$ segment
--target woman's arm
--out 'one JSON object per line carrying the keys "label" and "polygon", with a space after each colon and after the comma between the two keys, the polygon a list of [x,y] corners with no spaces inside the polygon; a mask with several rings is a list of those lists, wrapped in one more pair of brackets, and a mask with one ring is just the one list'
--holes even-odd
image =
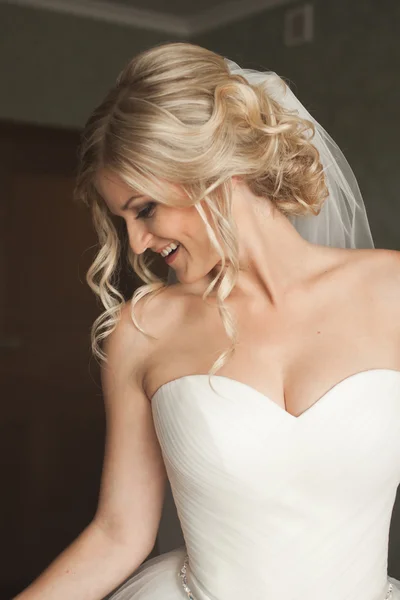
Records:
{"label": "woman's arm", "polygon": [[102,380],[107,424],[104,462],[98,507],[94,519],[66,550],[61,553],[39,577],[13,600],[100,600],[120,584],[139,567],[153,549],[160,521],[165,492],[166,473],[154,427],[150,403],[142,387],[143,368],[145,356],[143,336],[132,323],[127,304],[117,327],[107,340],[106,349],[108,363],[102,368]]}
{"label": "woman's arm", "polygon": [[140,566],[150,552],[141,552],[139,543],[137,548],[125,546],[114,541],[93,521],[49,566],[39,577],[22,592],[16,596],[14,600],[84,600],[100,600],[115,588]]}

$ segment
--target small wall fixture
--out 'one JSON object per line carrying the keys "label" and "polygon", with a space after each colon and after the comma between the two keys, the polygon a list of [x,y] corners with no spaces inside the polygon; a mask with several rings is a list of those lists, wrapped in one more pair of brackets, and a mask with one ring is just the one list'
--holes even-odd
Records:
{"label": "small wall fixture", "polygon": [[300,45],[313,40],[313,4],[306,4],[299,7],[289,9],[285,12],[284,21],[284,44],[289,47]]}

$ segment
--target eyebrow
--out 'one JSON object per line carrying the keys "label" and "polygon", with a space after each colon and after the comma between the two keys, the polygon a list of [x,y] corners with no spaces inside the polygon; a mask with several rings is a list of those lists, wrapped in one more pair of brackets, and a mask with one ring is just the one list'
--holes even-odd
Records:
{"label": "eyebrow", "polygon": [[122,210],[124,211],[128,209],[131,203],[143,197],[143,195],[139,194],[141,195],[136,195],[129,198],[126,203],[122,206]]}

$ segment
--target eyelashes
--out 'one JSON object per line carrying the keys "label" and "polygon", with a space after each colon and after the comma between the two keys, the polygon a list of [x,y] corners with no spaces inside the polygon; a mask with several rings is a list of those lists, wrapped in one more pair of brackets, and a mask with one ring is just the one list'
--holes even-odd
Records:
{"label": "eyelashes", "polygon": [[156,203],[154,202],[149,202],[143,209],[139,211],[135,219],[146,219],[152,217],[154,213],[153,207],[155,210]]}

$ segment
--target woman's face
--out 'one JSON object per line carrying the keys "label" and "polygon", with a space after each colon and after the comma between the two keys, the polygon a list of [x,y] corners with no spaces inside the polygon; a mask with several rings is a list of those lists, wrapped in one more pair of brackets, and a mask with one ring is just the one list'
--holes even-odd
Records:
{"label": "woman's face", "polygon": [[[175,208],[161,204],[147,196],[140,195],[132,190],[125,182],[116,175],[104,170],[98,174],[96,181],[96,188],[112,213],[124,219],[126,224],[130,247],[135,254],[140,254],[147,249],[159,251],[172,242],[178,242],[180,246],[170,265],[176,272],[178,280],[183,283],[193,283],[206,277],[220,260],[218,255],[210,244],[203,221],[194,206]],[[185,198],[185,194],[180,187],[160,181],[159,185],[167,199],[174,197]],[[204,210],[208,215],[207,206],[203,205]]]}

